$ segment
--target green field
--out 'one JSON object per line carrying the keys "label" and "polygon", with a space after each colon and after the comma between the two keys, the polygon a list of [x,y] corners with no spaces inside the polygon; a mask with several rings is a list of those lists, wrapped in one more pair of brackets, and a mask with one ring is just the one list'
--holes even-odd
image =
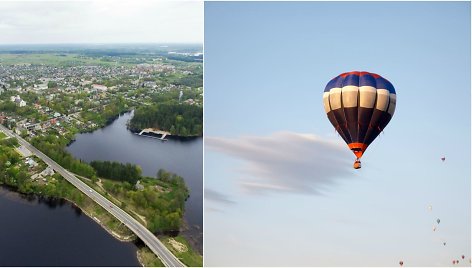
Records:
{"label": "green field", "polygon": [[0,140],[5,138],[7,136],[2,132],[0,132]]}
{"label": "green field", "polygon": [[116,63],[105,58],[100,58],[88,57],[77,54],[57,53],[32,53],[30,54],[0,54],[0,64],[6,65],[25,64],[31,64],[35,65],[42,64],[50,66],[65,66],[88,65],[112,65]]}

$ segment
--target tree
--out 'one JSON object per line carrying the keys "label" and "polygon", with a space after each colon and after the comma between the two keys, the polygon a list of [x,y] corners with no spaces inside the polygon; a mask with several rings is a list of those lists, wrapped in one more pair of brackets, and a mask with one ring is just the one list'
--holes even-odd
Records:
{"label": "tree", "polygon": [[49,81],[47,86],[49,87],[47,88],[56,88],[58,86],[57,82],[53,81]]}

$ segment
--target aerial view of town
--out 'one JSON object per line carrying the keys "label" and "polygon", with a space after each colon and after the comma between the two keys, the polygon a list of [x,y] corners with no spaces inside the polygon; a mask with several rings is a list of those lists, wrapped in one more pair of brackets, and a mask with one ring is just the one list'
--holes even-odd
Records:
{"label": "aerial view of town", "polygon": [[[37,258],[0,258],[1,266],[202,266],[203,236],[202,201],[203,70],[202,45],[179,45],[135,44],[131,45],[0,45],[0,203],[11,202],[9,209],[28,213],[31,205],[57,210],[64,210],[56,221],[74,221],[57,228],[67,232],[53,239],[43,230],[54,227],[39,226],[40,221],[34,222],[36,240],[46,239],[49,246],[32,249],[40,252]],[[98,257],[89,256],[76,261],[74,257],[55,260],[59,251],[74,251],[64,242],[75,239]],[[9,230],[16,235],[13,241],[2,238],[0,246],[4,256],[15,256],[15,243],[23,245],[20,236],[21,230]],[[90,224],[100,227],[93,241],[82,241]],[[21,226],[20,219],[11,219],[6,223],[0,223],[0,227]],[[116,247],[114,254],[103,253]],[[53,220],[44,219],[43,225]],[[53,243],[62,244],[54,249]],[[36,216],[29,215],[31,222]]]}

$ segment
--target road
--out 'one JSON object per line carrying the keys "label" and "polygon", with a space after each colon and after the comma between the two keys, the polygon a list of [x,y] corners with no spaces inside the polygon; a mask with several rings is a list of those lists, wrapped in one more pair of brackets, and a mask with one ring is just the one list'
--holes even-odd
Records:
{"label": "road", "polygon": [[95,191],[71,173],[58,164],[53,160],[44,154],[18,135],[9,130],[2,125],[0,125],[0,130],[4,132],[8,136],[17,138],[20,145],[24,146],[34,154],[40,158],[62,176],[78,189],[93,200],[124,224],[142,240],[159,258],[166,267],[182,267],[186,266],[172,254],[159,239],[131,216],[104,197]]}

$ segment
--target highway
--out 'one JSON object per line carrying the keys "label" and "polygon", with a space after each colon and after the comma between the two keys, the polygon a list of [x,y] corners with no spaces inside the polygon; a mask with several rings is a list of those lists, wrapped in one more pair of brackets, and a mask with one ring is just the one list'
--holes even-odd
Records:
{"label": "highway", "polygon": [[55,162],[18,135],[9,130],[0,124],[0,130],[10,137],[14,137],[18,139],[19,144],[25,147],[41,159],[78,189],[93,200],[124,224],[142,240],[159,258],[166,267],[184,267],[185,265],[172,254],[158,238],[145,227],[137,221],[134,218],[88,186],[74,175]]}

